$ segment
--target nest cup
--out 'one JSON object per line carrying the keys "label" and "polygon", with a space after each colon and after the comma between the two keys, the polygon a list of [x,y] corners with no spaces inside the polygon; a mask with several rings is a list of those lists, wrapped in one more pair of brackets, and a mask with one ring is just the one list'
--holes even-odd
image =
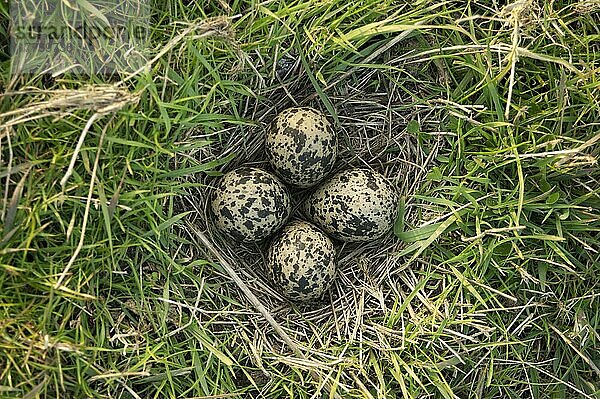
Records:
{"label": "nest cup", "polygon": [[[415,193],[435,158],[439,141],[436,137],[427,145],[429,152],[425,153],[416,136],[405,129],[409,121],[418,119],[430,121],[431,126],[421,125],[422,129],[439,130],[440,109],[426,107],[409,109],[403,105],[412,102],[406,93],[397,89],[393,82],[396,78],[384,72],[372,70],[348,76],[348,83],[336,85],[327,93],[337,117],[333,117],[316,95],[308,80],[290,79],[288,86],[262,90],[258,98],[270,100],[247,100],[245,117],[255,122],[253,126],[233,126],[212,134],[215,144],[198,150],[196,157],[205,162],[218,160],[236,153],[236,157],[220,170],[224,173],[242,166],[258,167],[274,173],[268,162],[264,147],[266,130],[280,111],[300,104],[320,110],[330,118],[338,137],[337,163],[327,177],[351,168],[369,168],[383,174],[401,197],[409,198]],[[397,296],[398,287],[412,285],[412,280],[404,272],[404,262],[399,253],[406,246],[390,232],[382,238],[371,242],[349,243],[336,242],[338,266],[337,276],[332,286],[321,300],[290,305],[270,280],[264,257],[270,240],[248,244],[235,242],[215,230],[211,222],[210,200],[212,187],[218,182],[219,176],[202,174],[195,177],[199,187],[190,192],[183,205],[187,209],[197,211],[190,214],[190,221],[203,230],[225,258],[232,264],[245,282],[278,322],[291,328],[288,333],[295,342],[303,346],[307,338],[318,332],[322,341],[341,345],[356,338],[355,320],[379,319],[384,316]],[[234,321],[256,336],[245,343],[255,351],[274,351],[282,341],[260,316],[250,317],[236,317]],[[288,185],[292,200],[292,214],[290,220],[299,219],[306,220],[300,209],[302,204],[317,187],[301,188]],[[229,292],[234,292],[241,304],[240,313],[253,309],[242,293],[224,274],[223,279],[230,283]],[[313,358],[326,360],[327,348],[315,347]],[[408,206],[404,218],[409,222],[421,217]],[[365,339],[378,340],[377,332],[365,330]],[[206,135],[198,134],[197,139],[207,139]],[[201,256],[210,258],[210,254],[197,254]],[[295,93],[295,98],[290,98],[289,93]]]}
{"label": "nest cup", "polygon": [[[330,96],[339,120],[338,124],[318,99],[302,105],[317,109],[327,115],[338,135],[338,152],[337,161],[333,169],[320,183],[340,172],[352,168],[372,169],[384,175],[400,196],[408,197],[418,186],[418,182],[424,175],[424,166],[428,159],[417,144],[417,140],[406,131],[406,122],[412,116],[399,114],[387,105],[391,98],[384,95],[375,96],[371,93],[358,92],[350,97],[341,86],[335,96]],[[235,158],[220,171],[225,173],[242,166],[260,168],[275,174],[269,163],[264,145],[266,133],[272,122],[282,110],[297,106],[283,92],[276,98],[271,95],[263,97],[273,99],[271,104],[256,104],[250,108],[254,111],[247,118],[255,122],[253,127],[233,127],[214,133],[220,137],[213,145],[201,149],[197,155],[204,162],[221,159],[236,153]],[[210,201],[212,188],[218,183],[220,176],[208,175],[198,175],[199,181],[203,185],[188,198],[187,208],[199,210],[193,219],[194,223],[207,231],[215,246],[247,275],[251,285],[256,284],[255,294],[267,304],[278,305],[284,300],[269,280],[264,264],[264,253],[268,245],[269,239],[254,243],[243,243],[235,242],[215,229],[211,221]],[[367,283],[382,282],[397,271],[397,254],[403,245],[390,232],[382,238],[370,242],[344,243],[337,242],[339,275],[331,290],[331,300],[347,299],[347,289],[358,290]],[[306,188],[287,185],[291,194],[293,211],[290,220],[296,219],[307,220],[300,207],[319,184]],[[393,95],[398,96],[397,103],[404,102],[395,90]]]}

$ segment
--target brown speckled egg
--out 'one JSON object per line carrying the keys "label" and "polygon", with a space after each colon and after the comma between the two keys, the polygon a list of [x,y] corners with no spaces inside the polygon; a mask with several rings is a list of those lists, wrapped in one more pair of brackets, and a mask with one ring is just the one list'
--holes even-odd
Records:
{"label": "brown speckled egg", "polygon": [[276,176],[257,168],[243,167],[234,170],[224,175],[214,190],[211,205],[215,226],[220,230],[236,240],[247,242],[259,241],[268,237],[274,233],[284,225],[291,213],[291,203],[288,191],[282,182]]}
{"label": "brown speckled egg", "polygon": [[284,110],[277,116],[267,130],[265,142],[265,147],[268,160],[278,176],[287,183],[299,187],[309,187],[319,182],[332,170],[337,156],[337,137],[332,126],[325,116],[318,110],[308,107],[297,107]]}
{"label": "brown speckled egg", "polygon": [[280,233],[275,237],[268,248],[267,257],[267,266],[272,279],[283,295],[290,300],[300,302],[318,299],[331,285],[336,275],[336,255],[333,243],[326,235],[315,226],[305,221],[294,221],[284,227]]}
{"label": "brown speckled egg", "polygon": [[374,240],[382,237],[393,227],[397,214],[398,195],[395,190],[382,174],[367,169],[351,169],[338,173],[317,189],[304,203],[303,209],[309,220],[321,228],[332,237],[345,242],[354,242]]}

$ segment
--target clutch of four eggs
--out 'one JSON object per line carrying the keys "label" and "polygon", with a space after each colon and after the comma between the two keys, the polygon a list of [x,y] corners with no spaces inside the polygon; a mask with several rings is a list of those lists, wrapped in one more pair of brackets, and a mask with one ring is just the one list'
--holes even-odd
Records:
{"label": "clutch of four eggs", "polygon": [[[312,263],[300,260],[287,259],[295,255],[309,257],[331,252],[322,262],[321,272],[329,273],[332,269],[329,265],[335,257],[333,246],[327,236],[346,242],[355,242],[372,240],[382,237],[392,228],[396,217],[398,197],[394,189],[381,174],[368,169],[347,169],[326,180],[335,165],[338,150],[337,137],[331,124],[321,112],[307,107],[297,107],[284,110],[278,115],[266,131],[265,148],[268,160],[276,175],[258,168],[242,167],[234,170],[223,176],[215,188],[211,200],[211,206],[215,226],[225,234],[239,241],[248,242],[261,241],[281,229],[287,222],[291,214],[291,201],[285,184],[303,188],[311,187],[325,180],[303,203],[302,211],[311,223],[297,221],[287,225],[271,243],[267,257],[268,263],[289,262]],[[301,280],[297,286],[288,288],[296,294],[304,292]],[[285,259],[271,259],[285,256],[289,257]]]}

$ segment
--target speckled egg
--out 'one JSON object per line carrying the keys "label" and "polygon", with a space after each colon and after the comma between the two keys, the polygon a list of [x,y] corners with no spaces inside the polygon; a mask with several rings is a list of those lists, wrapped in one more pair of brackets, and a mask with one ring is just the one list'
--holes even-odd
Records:
{"label": "speckled egg", "polygon": [[297,107],[284,110],[277,116],[267,130],[265,142],[265,148],[268,160],[278,176],[287,183],[299,187],[309,187],[319,182],[332,170],[337,156],[337,137],[332,126],[325,116],[318,110],[308,107]]}
{"label": "speckled egg", "polygon": [[336,274],[336,255],[333,243],[324,233],[315,226],[305,221],[295,221],[285,226],[282,230],[272,241],[267,251],[267,266],[273,281],[285,297],[293,301],[309,301],[317,299],[331,286]]}
{"label": "speckled egg", "polygon": [[393,227],[397,214],[398,195],[395,190],[382,174],[367,169],[351,169],[338,173],[317,189],[304,203],[303,209],[308,218],[332,237],[345,242],[354,242],[374,240],[382,237]]}
{"label": "speckled egg", "polygon": [[274,233],[284,225],[291,213],[291,203],[288,191],[282,182],[275,176],[261,169],[248,167],[243,167],[234,170],[224,175],[214,190],[210,206],[214,217],[214,224],[220,230],[236,240],[247,242],[259,241],[268,237]]}

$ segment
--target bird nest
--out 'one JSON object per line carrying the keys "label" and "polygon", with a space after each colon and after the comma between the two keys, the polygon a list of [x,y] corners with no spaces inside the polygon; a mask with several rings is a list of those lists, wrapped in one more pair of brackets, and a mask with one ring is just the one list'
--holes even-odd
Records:
{"label": "bird nest", "polygon": [[[267,277],[264,255],[267,242],[249,245],[233,242],[212,227],[209,203],[211,189],[220,178],[213,173],[195,176],[199,187],[192,190],[185,200],[184,208],[195,211],[190,214],[190,239],[197,242],[196,232],[201,232],[213,250],[207,251],[205,243],[190,249],[190,259],[215,259],[215,250],[220,260],[229,264],[282,330],[278,332],[248,299],[243,290],[231,281],[231,277],[215,264],[215,271],[227,288],[227,296],[234,298],[238,303],[224,305],[231,311],[220,314],[226,334],[236,334],[248,353],[247,366],[263,372],[245,374],[256,387],[268,383],[279,365],[290,366],[325,377],[330,371],[332,364],[343,362],[347,364],[338,382],[354,388],[362,384],[356,376],[361,368],[362,355],[351,350],[366,345],[374,349],[393,345],[395,332],[380,325],[388,311],[402,301],[407,290],[417,284],[417,277],[407,271],[406,259],[400,254],[406,245],[391,232],[382,239],[363,243],[336,243],[338,258],[338,275],[332,287],[321,300],[308,303],[290,303],[283,298]],[[411,205],[410,198],[416,193],[434,162],[441,141],[435,133],[440,130],[441,108],[433,106],[414,104],[410,92],[420,90],[417,84],[411,87],[397,85],[404,73],[398,69],[357,69],[345,74],[326,89],[327,98],[336,115],[334,124],[339,138],[339,155],[332,174],[351,167],[371,168],[383,174],[396,188],[401,197],[408,199],[404,219],[409,224],[417,225],[424,212]],[[236,155],[220,172],[226,172],[242,165],[259,167],[270,171],[263,145],[266,127],[281,110],[298,105],[310,106],[331,115],[298,62],[281,62],[271,86],[261,78],[255,83],[264,85],[255,99],[248,99],[244,105],[245,117],[253,123],[243,126],[233,126],[212,135],[213,144],[200,150],[195,156],[203,162],[217,161],[229,156]],[[293,190],[294,218],[303,219],[298,207],[315,188]],[[406,127],[411,124],[431,133],[424,139]],[[283,331],[304,356],[300,357],[282,336]],[[195,133],[195,139],[206,139],[203,133]],[[426,93],[419,93],[420,98],[427,97]]]}

